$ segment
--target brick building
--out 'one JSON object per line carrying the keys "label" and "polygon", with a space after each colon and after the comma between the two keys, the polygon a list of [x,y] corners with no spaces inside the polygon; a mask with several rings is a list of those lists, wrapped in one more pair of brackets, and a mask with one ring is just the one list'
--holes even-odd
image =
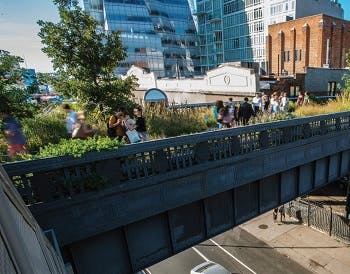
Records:
{"label": "brick building", "polygon": [[267,58],[269,66],[268,70],[270,74],[275,74],[275,76],[288,75],[294,75],[306,73],[308,67],[344,68],[346,65],[346,53],[350,51],[350,22],[323,14],[320,14],[268,26],[268,35],[266,40]]}

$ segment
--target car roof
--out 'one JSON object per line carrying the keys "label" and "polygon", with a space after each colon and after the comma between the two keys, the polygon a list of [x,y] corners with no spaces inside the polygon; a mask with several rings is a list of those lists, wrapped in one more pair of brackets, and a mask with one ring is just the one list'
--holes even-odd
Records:
{"label": "car roof", "polygon": [[191,273],[195,273],[210,274],[231,274],[231,272],[230,272],[220,265],[216,263],[211,261],[207,261],[207,262],[201,264],[197,266],[191,270]]}

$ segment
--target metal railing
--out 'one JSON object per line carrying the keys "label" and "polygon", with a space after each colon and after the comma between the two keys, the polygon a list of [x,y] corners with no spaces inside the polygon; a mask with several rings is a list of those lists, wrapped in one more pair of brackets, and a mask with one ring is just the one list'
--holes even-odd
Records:
{"label": "metal railing", "polygon": [[287,210],[287,214],[297,219],[301,222],[309,226],[326,233],[337,238],[348,241],[350,242],[350,228],[349,221],[333,212],[332,208],[321,207],[311,203],[306,203],[300,200],[296,200],[291,202],[286,206]]}
{"label": "metal railing", "polygon": [[[170,109],[189,108],[196,108],[207,107],[211,107],[215,105],[215,102],[210,102],[206,103],[193,103],[175,104],[171,104],[167,107]],[[336,99],[336,96],[316,96],[313,98],[315,98],[321,101],[327,101],[331,99]],[[243,97],[242,100],[237,100],[231,102],[234,104],[235,104],[243,102]],[[289,100],[292,101],[297,101],[297,97],[289,97]],[[226,104],[230,102],[225,102],[223,103]]]}
{"label": "metal railing", "polygon": [[297,146],[297,142],[314,142],[321,138],[327,138],[340,132],[349,131],[350,121],[350,112],[339,113],[260,124],[217,131],[201,133],[128,145],[111,152],[97,152],[89,153],[81,158],[63,157],[50,158],[4,164],[4,167],[27,204],[43,203],[76,195],[86,192],[109,186],[137,180],[145,184],[154,182],[155,178],[160,175],[174,178],[178,176],[190,176],[196,169],[200,169],[202,164],[221,165],[219,161],[285,145]]}

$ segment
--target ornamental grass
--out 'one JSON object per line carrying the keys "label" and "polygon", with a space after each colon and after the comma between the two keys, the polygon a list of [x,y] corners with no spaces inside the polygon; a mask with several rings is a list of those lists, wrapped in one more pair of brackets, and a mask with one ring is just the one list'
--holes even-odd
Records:
{"label": "ornamental grass", "polygon": [[296,109],[294,113],[296,117],[302,117],[319,115],[333,113],[337,112],[350,111],[350,97],[346,95],[341,95],[343,96],[337,96],[335,100],[332,100],[327,103],[323,105],[320,105],[315,103],[311,103],[308,105],[301,106],[297,108]]}

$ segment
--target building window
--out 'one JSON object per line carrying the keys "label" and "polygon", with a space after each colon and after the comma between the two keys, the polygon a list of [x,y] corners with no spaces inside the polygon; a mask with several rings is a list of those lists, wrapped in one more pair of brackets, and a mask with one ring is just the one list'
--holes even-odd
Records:
{"label": "building window", "polygon": [[300,90],[300,86],[298,85],[291,85],[290,88],[290,97],[296,97]]}
{"label": "building window", "polygon": [[299,50],[295,50],[294,53],[294,61],[298,61],[299,59]]}
{"label": "building window", "polygon": [[302,50],[300,48],[299,53],[299,61],[303,60],[302,59]]}
{"label": "building window", "polygon": [[328,95],[331,96],[335,96],[336,92],[336,88],[337,84],[335,81],[330,81],[332,82],[328,82]]}
{"label": "building window", "polygon": [[290,60],[290,51],[284,51],[283,54],[283,62],[289,62]]}
{"label": "building window", "polygon": [[239,48],[239,38],[234,38],[233,41],[233,48]]}

